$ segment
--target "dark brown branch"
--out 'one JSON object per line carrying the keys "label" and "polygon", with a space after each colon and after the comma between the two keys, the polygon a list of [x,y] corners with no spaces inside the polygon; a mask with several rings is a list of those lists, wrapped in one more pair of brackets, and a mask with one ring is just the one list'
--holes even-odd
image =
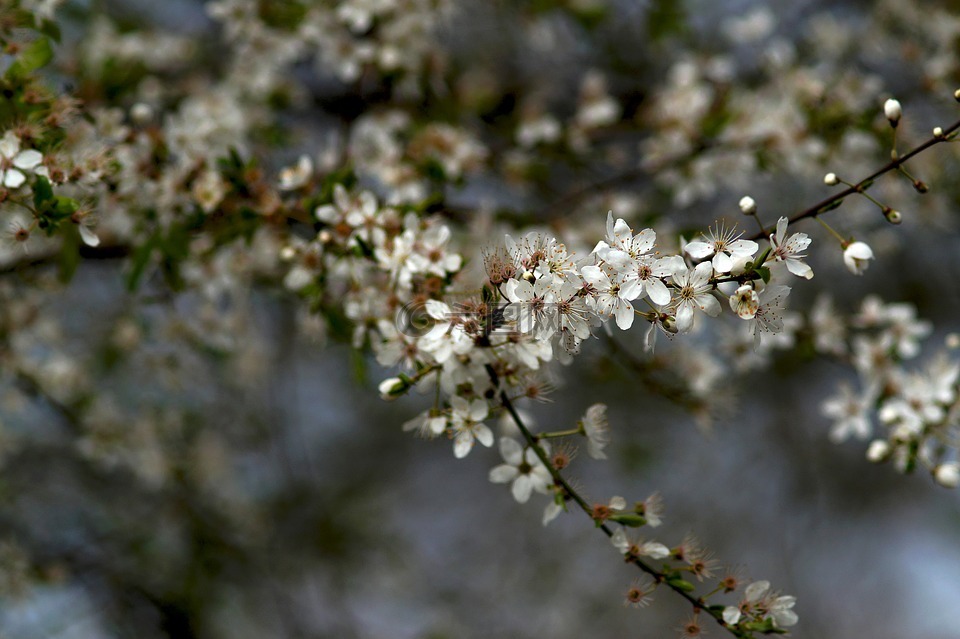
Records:
{"label": "dark brown branch", "polygon": [[[816,217],[836,206],[848,196],[866,190],[871,182],[885,174],[900,167],[912,158],[933,146],[940,143],[947,142],[950,134],[960,129],[960,119],[949,127],[943,130],[943,134],[939,137],[933,137],[906,153],[897,157],[870,175],[851,186],[789,217],[789,223],[792,224],[804,219]],[[756,233],[748,239],[754,240],[765,239],[767,235],[760,233]]]}

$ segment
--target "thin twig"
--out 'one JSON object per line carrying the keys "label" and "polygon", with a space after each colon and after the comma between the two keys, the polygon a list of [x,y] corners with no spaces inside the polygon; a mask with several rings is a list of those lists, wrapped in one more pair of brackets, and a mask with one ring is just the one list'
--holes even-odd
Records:
{"label": "thin twig", "polygon": [[[932,137],[910,151],[892,160],[872,174],[843,190],[795,214],[789,218],[789,223],[792,224],[804,219],[815,217],[825,212],[848,196],[866,189],[870,182],[890,171],[897,169],[910,159],[936,144],[947,142],[950,134],[960,129],[960,119],[945,130],[940,137]],[[767,238],[764,234],[756,233],[748,239],[756,240]]]}

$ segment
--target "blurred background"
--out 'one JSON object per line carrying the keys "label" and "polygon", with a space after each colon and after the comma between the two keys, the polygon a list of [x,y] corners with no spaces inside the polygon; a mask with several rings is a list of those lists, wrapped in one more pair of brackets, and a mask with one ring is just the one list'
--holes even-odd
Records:
{"label": "blurred background", "polygon": [[[82,262],[69,286],[58,285],[51,264],[3,271],[2,298],[18,302],[4,320],[5,347],[36,355],[36,368],[4,369],[0,397],[0,637],[7,639],[154,638],[305,638],[670,637],[690,611],[664,590],[642,611],[622,605],[636,574],[585,518],[571,512],[543,528],[540,502],[521,505],[486,475],[500,460],[496,450],[475,450],[466,460],[454,460],[449,441],[420,441],[399,427],[429,404],[413,396],[390,404],[377,399],[376,384],[389,373],[330,334],[311,332],[298,299],[270,286],[251,286],[211,307],[193,290],[174,294],[156,279],[129,293],[125,263],[109,256]],[[573,367],[558,368],[551,401],[522,406],[540,428],[565,429],[595,401],[608,403],[613,438],[607,463],[594,462],[581,450],[570,473],[587,497],[601,503],[618,493],[637,500],[659,490],[667,511],[655,538],[671,546],[691,531],[721,560],[798,598],[796,638],[950,639],[960,636],[960,497],[922,474],[906,476],[865,461],[865,442],[830,443],[819,403],[855,373],[836,362],[785,352],[766,368],[720,381],[709,427],[658,393],[599,340],[591,340]],[[648,147],[670,126],[644,112],[686,59],[702,72],[720,57],[743,87],[768,87],[783,57],[821,79],[829,96],[862,82],[868,94],[902,97],[907,112],[900,133],[910,146],[959,116],[946,86],[957,79],[957,23],[938,19],[923,33],[882,2],[586,2],[463,3],[438,26],[438,42],[449,51],[451,91],[489,90],[518,100],[527,84],[560,112],[573,112],[583,74],[603,68],[609,93],[637,120],[605,132],[615,143],[586,168],[558,161],[544,179],[523,190],[489,178],[468,180],[449,197],[452,209],[487,209],[486,229],[510,222],[552,224],[588,247],[601,236],[606,209],[678,232],[737,217],[736,203],[748,185],[766,219],[797,211],[829,194],[820,179],[827,169],[857,179],[885,161],[880,100],[857,107],[854,95],[837,123],[820,113],[823,131],[845,122],[873,143],[827,136],[830,149],[790,166],[773,147],[757,178],[720,167],[730,178],[681,196],[681,186],[703,176],[692,163],[659,180],[631,168],[657,154]],[[831,283],[841,312],[852,313],[867,292],[914,304],[936,326],[920,360],[938,353],[948,332],[960,331],[957,150],[947,145],[927,153],[916,165],[933,192],[921,198],[907,182],[878,189],[907,219],[894,229],[866,201],[850,201],[834,216],[871,242],[879,259],[861,279],[845,273],[838,250],[811,254],[816,279],[795,285],[790,306],[803,310]],[[84,20],[108,15],[122,30],[149,29],[205,38],[220,33],[199,2],[114,2],[68,3],[67,47],[83,47]],[[266,160],[273,171],[315,147],[341,114],[304,107],[283,112],[283,124],[297,133]],[[350,94],[351,86],[298,67],[316,101]],[[194,340],[195,329],[230,314],[230,337],[220,345]],[[640,331],[615,336],[624,349],[642,358]],[[938,71],[926,67],[933,42],[950,42]],[[564,183],[605,186],[563,201]],[[802,228],[825,246],[830,237],[811,223]],[[952,3],[930,3],[937,16],[951,16]],[[852,41],[836,52],[825,51],[838,38]],[[464,79],[471,69],[484,77],[474,85]],[[771,97],[795,89],[772,86]],[[511,85],[486,86],[491,76]]]}

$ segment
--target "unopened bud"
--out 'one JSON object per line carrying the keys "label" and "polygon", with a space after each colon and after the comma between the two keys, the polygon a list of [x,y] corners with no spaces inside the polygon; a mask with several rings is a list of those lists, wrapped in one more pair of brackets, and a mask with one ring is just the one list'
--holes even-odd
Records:
{"label": "unopened bud", "polygon": [[956,333],[951,333],[946,336],[945,343],[946,347],[950,349],[956,349],[960,348],[960,334]]}
{"label": "unopened bud", "polygon": [[878,439],[871,442],[868,448],[866,455],[869,462],[878,463],[883,461],[890,455],[890,446],[888,441]]}
{"label": "unopened bud", "polygon": [[960,484],[960,464],[954,462],[937,465],[933,472],[935,481],[942,486],[949,488],[957,488]]}
{"label": "unopened bud", "polygon": [[892,127],[896,128],[902,116],[902,109],[899,101],[892,99],[888,99],[884,104],[884,113],[889,122]]}
{"label": "unopened bud", "polygon": [[135,124],[140,125],[146,124],[152,120],[154,116],[154,112],[152,107],[146,103],[138,102],[131,107],[130,114],[131,119]]}
{"label": "unopened bud", "polygon": [[739,207],[744,215],[752,215],[756,214],[757,210],[757,205],[755,201],[752,197],[748,196],[744,196],[739,202]]}
{"label": "unopened bud", "polygon": [[388,401],[395,399],[404,393],[408,389],[409,385],[406,381],[399,377],[392,377],[381,382],[378,387],[381,398]]}
{"label": "unopened bud", "polygon": [[944,135],[943,129],[942,128],[938,126],[933,129],[933,134],[936,139],[943,139]]}
{"label": "unopened bud", "polygon": [[677,326],[675,317],[671,316],[666,316],[661,320],[661,324],[664,329],[668,332],[672,334],[676,334],[680,331]]}
{"label": "unopened bud", "polygon": [[835,173],[831,172],[824,175],[824,184],[828,186],[834,186],[838,184],[839,180],[838,176]]}
{"label": "unopened bud", "polygon": [[957,89],[954,93],[954,97],[956,101],[960,102],[960,89]]}
{"label": "unopened bud", "polygon": [[889,207],[884,207],[883,211],[885,217],[888,222],[895,225],[899,225],[902,221],[902,215],[900,212]]}
{"label": "unopened bud", "polygon": [[918,180],[914,180],[913,185],[914,189],[919,193],[923,194],[927,193],[929,189],[925,182]]}

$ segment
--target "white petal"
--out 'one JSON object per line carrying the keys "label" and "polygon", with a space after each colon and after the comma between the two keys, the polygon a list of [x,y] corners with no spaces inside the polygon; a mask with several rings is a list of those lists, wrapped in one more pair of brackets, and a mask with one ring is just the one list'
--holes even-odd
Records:
{"label": "white petal", "polygon": [[788,270],[795,275],[809,279],[813,278],[813,271],[810,266],[796,259],[786,259],[786,265]]}
{"label": "white petal", "polygon": [[8,130],[4,136],[0,140],[0,156],[9,159],[14,157],[18,152],[20,148],[20,142],[18,137],[12,130]]}
{"label": "white petal", "polygon": [[757,581],[748,585],[745,591],[745,600],[749,602],[755,602],[762,598],[770,588],[770,581]]}
{"label": "white petal", "polygon": [[474,428],[476,440],[480,442],[484,447],[491,447],[494,441],[494,436],[491,430],[484,424],[477,424]]}
{"label": "white petal", "polygon": [[689,243],[684,247],[684,251],[692,257],[698,259],[705,258],[714,253],[714,248],[712,244],[700,241],[694,241]]}
{"label": "white petal", "polygon": [[662,306],[668,304],[671,299],[671,295],[667,286],[658,278],[652,278],[646,281],[646,289],[651,300],[656,304]]}
{"label": "white petal", "polygon": [[629,330],[634,321],[635,315],[634,310],[631,304],[624,300],[617,306],[616,313],[616,322],[618,327],[622,330]]}
{"label": "white petal", "polygon": [[533,488],[533,484],[529,475],[521,475],[517,477],[512,486],[511,491],[514,497],[518,503],[526,503],[530,498]]}
{"label": "white petal", "polygon": [[635,300],[643,294],[644,290],[642,281],[635,277],[622,282],[618,295],[621,299],[628,300]]}
{"label": "white petal", "polygon": [[563,510],[562,506],[554,502],[550,502],[546,507],[543,514],[542,523],[545,526],[555,519]]}
{"label": "white petal", "polygon": [[10,168],[6,172],[3,183],[7,188],[14,189],[19,188],[24,183],[26,179],[23,173],[14,168]]}
{"label": "white petal", "polygon": [[502,464],[490,470],[489,476],[489,480],[494,483],[506,483],[512,481],[518,476],[519,472],[515,466],[507,464]]}
{"label": "white petal", "polygon": [[80,224],[78,228],[82,240],[87,246],[96,247],[101,243],[99,237],[88,227],[82,224]]}
{"label": "white petal", "polygon": [[524,452],[522,446],[515,440],[509,437],[501,437],[499,445],[500,451],[502,456],[507,463],[518,467],[523,460]]}
{"label": "white petal", "polygon": [[679,332],[687,332],[693,325],[693,310],[688,304],[684,304],[677,309],[676,318],[676,325]]}
{"label": "white petal", "polygon": [[697,301],[701,304],[702,310],[710,316],[715,317],[719,315],[721,311],[721,306],[715,297],[710,294],[705,294],[697,297]]}
{"label": "white petal", "polygon": [[725,252],[720,252],[715,254],[712,260],[712,267],[719,273],[729,273],[733,267],[733,260]]}
{"label": "white petal", "polygon": [[723,620],[729,625],[733,626],[737,624],[741,616],[739,608],[732,606],[726,606],[723,611],[722,616]]}
{"label": "white petal", "polygon": [[455,436],[454,445],[454,454],[456,458],[464,458],[471,450],[474,444],[474,436],[468,431],[462,431]]}
{"label": "white petal", "polygon": [[30,149],[21,152],[13,159],[13,165],[18,168],[27,170],[32,169],[39,165],[43,161],[43,156],[40,152]]}

